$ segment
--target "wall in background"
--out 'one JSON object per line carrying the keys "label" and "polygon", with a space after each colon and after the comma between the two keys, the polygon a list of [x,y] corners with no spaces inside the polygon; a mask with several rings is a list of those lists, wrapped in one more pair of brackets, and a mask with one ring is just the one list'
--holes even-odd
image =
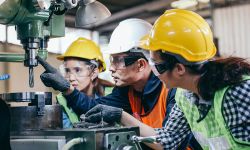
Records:
{"label": "wall in background", "polygon": [[214,29],[215,37],[217,37],[219,41],[218,40],[219,47],[219,51],[222,56],[237,56],[246,58],[250,58],[250,40],[249,42],[250,36],[250,6],[249,4],[247,5],[241,5],[230,7],[215,9],[214,14]]}
{"label": "wall in background", "polygon": [[[94,31],[93,32],[88,30],[83,29],[69,28],[66,27],[65,30],[65,35],[64,37],[56,38],[51,38],[48,43],[48,51],[52,53],[60,54],[64,53],[69,45],[75,40],[79,37],[85,37],[85,38],[94,40],[97,43],[99,43],[99,33]],[[17,39],[17,35],[16,31],[15,26],[11,26],[1,25],[0,23],[0,34],[1,32],[0,38],[0,42],[5,42],[6,40],[8,44],[9,43],[22,46],[21,45],[20,40]]]}

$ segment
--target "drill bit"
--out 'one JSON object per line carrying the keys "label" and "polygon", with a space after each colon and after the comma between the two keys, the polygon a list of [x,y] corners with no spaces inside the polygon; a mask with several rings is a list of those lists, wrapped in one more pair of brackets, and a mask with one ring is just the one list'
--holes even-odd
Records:
{"label": "drill bit", "polygon": [[34,76],[33,67],[29,67],[29,85],[31,88],[34,87]]}

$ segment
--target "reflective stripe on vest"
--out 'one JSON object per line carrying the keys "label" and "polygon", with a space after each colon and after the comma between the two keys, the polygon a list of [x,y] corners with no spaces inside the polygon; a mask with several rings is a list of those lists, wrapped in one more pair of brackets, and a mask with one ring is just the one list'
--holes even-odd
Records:
{"label": "reflective stripe on vest", "polygon": [[142,122],[154,128],[158,128],[162,127],[162,124],[164,120],[166,113],[166,107],[168,90],[163,84],[162,87],[161,92],[158,99],[156,103],[152,109],[148,114],[144,115],[142,114],[145,114],[143,106],[141,103],[141,99],[135,93],[134,95],[134,91],[131,87],[129,90],[129,94],[128,92],[129,99],[133,114],[133,116]]}
{"label": "reflective stripe on vest", "polygon": [[63,97],[62,93],[61,93],[57,95],[56,98],[58,102],[63,108],[69,119],[72,124],[75,123],[79,122],[79,118],[75,112],[67,106],[67,102],[65,98],[66,97]]}
{"label": "reflective stripe on vest", "polygon": [[[183,112],[188,122],[195,137],[200,144],[203,148],[203,149],[218,150],[249,150],[250,148],[250,143],[248,142],[240,141],[234,138],[231,134],[229,130],[223,117],[222,109],[222,105],[225,93],[229,87],[226,87],[216,92],[214,97],[213,104],[208,113],[204,119],[198,123],[197,122],[197,121],[199,117],[199,112],[197,107],[194,103],[192,93],[189,91],[179,88],[177,90],[175,97],[176,102],[178,106]],[[249,80],[250,78],[249,76],[244,76],[243,80]]]}

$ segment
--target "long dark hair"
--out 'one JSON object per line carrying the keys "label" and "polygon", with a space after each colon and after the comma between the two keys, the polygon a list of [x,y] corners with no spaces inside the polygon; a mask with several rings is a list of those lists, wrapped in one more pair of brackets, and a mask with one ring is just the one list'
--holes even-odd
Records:
{"label": "long dark hair", "polygon": [[[213,99],[215,92],[220,89],[224,88],[224,87],[233,85],[239,83],[242,79],[243,75],[249,75],[250,73],[250,63],[248,63],[246,59],[237,57],[229,57],[225,58],[219,58],[212,60],[209,61],[203,64],[187,65],[184,64],[187,68],[190,73],[198,75],[202,75],[201,76],[198,82],[198,91],[201,96],[204,100],[209,100]],[[171,55],[161,52],[161,58],[167,62],[171,64],[169,69],[170,71],[174,68],[177,63],[183,63],[179,61],[178,60],[175,56]]]}
{"label": "long dark hair", "polygon": [[198,88],[199,92],[204,99],[209,99],[213,98],[216,91],[223,88],[227,86],[232,86],[230,85],[238,84],[242,79],[243,75],[249,75],[250,73],[250,65],[245,59],[237,57],[230,57],[226,58],[221,58],[211,61],[210,61],[203,66],[204,70],[206,70],[206,72],[201,77],[198,83]]}

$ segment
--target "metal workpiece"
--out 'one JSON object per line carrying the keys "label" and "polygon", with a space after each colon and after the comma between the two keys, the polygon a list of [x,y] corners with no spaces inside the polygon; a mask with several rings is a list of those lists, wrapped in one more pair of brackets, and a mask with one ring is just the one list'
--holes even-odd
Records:
{"label": "metal workpiece", "polygon": [[37,116],[44,116],[45,114],[45,99],[43,94],[39,94],[35,95],[35,100],[33,102],[33,106],[34,104],[37,108]]}
{"label": "metal workpiece", "polygon": [[[129,138],[134,135],[139,135],[139,127],[108,127],[110,128],[87,129],[75,129],[53,130],[45,130],[27,131],[23,131],[16,133],[11,132],[11,138],[12,148],[19,144],[20,145],[21,140],[27,142],[22,145],[26,145],[26,149],[12,149],[15,150],[34,149],[42,142],[35,142],[43,139],[47,139],[47,142],[43,142],[44,146],[51,144],[49,141],[50,140],[55,142],[55,140],[59,141],[66,140],[65,146],[64,148],[69,146],[72,148],[69,150],[140,150],[136,146]],[[52,147],[51,146],[50,150],[60,150]]]}
{"label": "metal workpiece", "polygon": [[31,102],[35,100],[36,99],[36,95],[42,95],[40,94],[44,95],[45,103],[45,105],[51,105],[52,103],[52,93],[50,92],[20,92],[16,93],[4,93],[0,94],[0,98],[7,102]]}
{"label": "metal workpiece", "polygon": [[[26,106],[10,107],[11,121],[11,132],[28,131],[37,130],[56,129],[61,129],[62,127],[62,113],[61,106],[59,105],[45,105],[44,107],[30,106]],[[38,114],[38,108],[41,109],[42,107],[43,114]]]}
{"label": "metal workpiece", "polygon": [[[44,129],[61,129],[62,127],[62,113],[61,106],[59,105],[52,105],[52,93],[50,92],[22,92],[20,93],[6,93],[0,94],[0,98],[10,104],[11,122],[11,131],[31,130]],[[11,106],[12,102],[17,102],[21,103],[24,102],[29,102],[29,106]]]}

